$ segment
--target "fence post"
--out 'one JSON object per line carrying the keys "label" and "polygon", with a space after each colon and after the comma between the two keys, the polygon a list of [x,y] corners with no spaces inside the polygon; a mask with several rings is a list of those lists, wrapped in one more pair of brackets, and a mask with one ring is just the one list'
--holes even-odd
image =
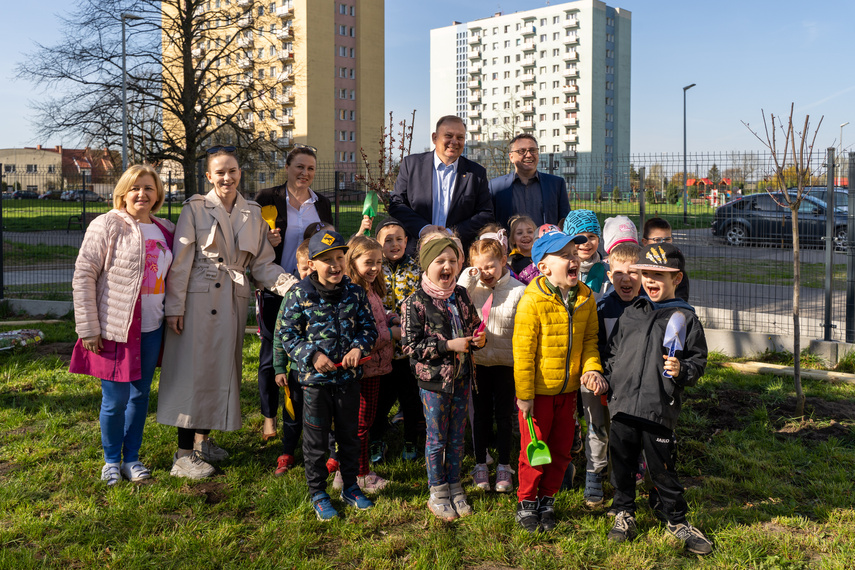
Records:
{"label": "fence post", "polygon": [[823,324],[824,334],[824,341],[832,341],[832,304],[833,282],[833,256],[836,245],[834,240],[835,232],[835,208],[834,183],[835,161],[835,149],[831,146],[827,151],[827,184],[826,217],[825,270],[825,303]]}
{"label": "fence post", "polygon": [[646,200],[645,191],[645,177],[646,167],[643,166],[638,169],[639,185],[639,217],[640,223],[639,228],[643,228],[645,223],[645,198]]}
{"label": "fence post", "polygon": [[168,219],[172,222],[172,214],[171,209],[173,196],[171,195],[172,191],[171,190],[172,184],[171,169],[168,173],[167,199],[168,197],[167,204]]}
{"label": "fence post", "polygon": [[847,185],[848,205],[846,250],[847,254],[847,283],[846,306],[846,335],[845,339],[847,343],[855,343],[855,193],[853,187],[853,180],[855,180],[855,152],[850,152],[848,164],[848,181]]}
{"label": "fence post", "polygon": [[[3,196],[0,195],[0,300],[4,300],[4,292],[5,288],[4,279],[4,257],[3,253],[4,247],[4,240],[3,229],[4,225],[3,218]],[[3,170],[3,166],[0,162],[0,193],[2,195]]]}
{"label": "fence post", "polygon": [[335,209],[334,220],[336,229],[340,229],[339,222],[340,201],[339,184],[339,178],[340,172],[336,170],[334,173],[334,197]]}
{"label": "fence post", "polygon": [[81,226],[85,233],[86,225],[86,176],[85,171],[81,171],[82,183],[82,207],[81,222]]}

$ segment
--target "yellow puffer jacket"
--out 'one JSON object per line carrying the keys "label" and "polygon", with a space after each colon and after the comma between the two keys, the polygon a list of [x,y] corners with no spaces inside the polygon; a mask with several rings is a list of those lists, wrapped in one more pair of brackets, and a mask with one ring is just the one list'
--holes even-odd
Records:
{"label": "yellow puffer jacket", "polygon": [[[536,395],[555,395],[574,392],[580,388],[580,376],[589,371],[603,372],[597,347],[598,327],[595,297],[590,288],[580,282],[572,317],[560,298],[550,291],[544,282],[547,277],[539,276],[528,285],[517,308],[513,338],[514,372],[517,399],[531,400]],[[572,327],[572,343],[570,333]]]}

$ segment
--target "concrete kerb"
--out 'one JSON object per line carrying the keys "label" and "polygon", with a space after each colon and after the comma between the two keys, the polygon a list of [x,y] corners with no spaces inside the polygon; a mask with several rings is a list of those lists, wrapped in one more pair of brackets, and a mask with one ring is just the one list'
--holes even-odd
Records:
{"label": "concrete kerb", "polygon": [[10,309],[16,313],[23,313],[29,315],[54,315],[58,317],[64,317],[73,311],[73,305],[71,301],[53,301],[25,299],[4,299],[9,305]]}

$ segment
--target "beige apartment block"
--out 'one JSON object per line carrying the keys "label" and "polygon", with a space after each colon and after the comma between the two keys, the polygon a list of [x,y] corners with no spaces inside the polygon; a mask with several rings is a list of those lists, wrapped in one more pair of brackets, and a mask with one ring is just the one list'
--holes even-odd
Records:
{"label": "beige apartment block", "polygon": [[12,189],[17,189],[33,191],[41,194],[50,190],[62,188],[62,162],[61,147],[46,149],[40,147],[34,148],[16,148],[0,149],[0,162],[3,174],[2,180]]}
{"label": "beige apartment block", "polygon": [[[218,110],[216,116],[237,113],[237,123],[257,141],[262,141],[260,156],[251,158],[250,187],[260,188],[282,180],[285,156],[297,143],[317,147],[319,164],[335,164],[335,170],[346,171],[348,181],[361,161],[360,147],[371,155],[376,155],[380,131],[384,123],[384,0],[348,0],[331,2],[318,0],[209,0],[196,9],[197,17],[205,18],[206,24],[191,49],[195,67],[212,69],[215,83],[205,87],[204,93],[211,93],[210,104]],[[240,144],[241,138],[224,130],[219,135],[202,142],[203,147],[215,144]],[[176,46],[164,37],[164,66],[177,65]],[[164,127],[176,129],[175,121],[165,117]]]}

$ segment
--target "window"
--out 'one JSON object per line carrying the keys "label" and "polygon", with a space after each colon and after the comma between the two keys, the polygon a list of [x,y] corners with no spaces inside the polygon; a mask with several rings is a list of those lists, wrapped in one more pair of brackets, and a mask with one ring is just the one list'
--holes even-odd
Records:
{"label": "window", "polygon": [[539,121],[540,121],[544,122],[546,119],[546,115],[544,114],[540,114],[539,117]]}
{"label": "window", "polygon": [[558,24],[560,21],[560,17],[558,16],[554,16],[553,19],[553,24]]}
{"label": "window", "polygon": [[37,173],[38,170],[37,165],[33,164],[28,164],[26,167],[26,172],[29,173]]}
{"label": "window", "polygon": [[355,111],[351,110],[349,113],[349,118],[351,121],[355,121]]}
{"label": "window", "polygon": [[505,71],[503,75],[503,76],[505,79],[509,79],[510,77],[510,71]]}
{"label": "window", "polygon": [[355,131],[350,131],[349,135],[349,139],[351,142],[355,142]]}
{"label": "window", "polygon": [[350,48],[349,51],[349,57],[354,58],[355,58],[355,50],[354,48]]}
{"label": "window", "polygon": [[339,141],[347,141],[347,131],[339,131]]}
{"label": "window", "polygon": [[350,90],[350,100],[355,100],[355,90]]}
{"label": "window", "polygon": [[560,136],[560,130],[558,129],[553,129],[552,134],[552,136]]}
{"label": "window", "polygon": [[345,15],[347,14],[347,6],[344,4],[340,4],[340,6],[339,10],[340,14]]}
{"label": "window", "polygon": [[509,48],[511,47],[511,43],[510,40],[505,40],[504,42],[504,46],[505,48]]}
{"label": "window", "polygon": [[355,30],[353,27],[349,27],[349,36],[351,37],[355,37]]}
{"label": "window", "polygon": [[560,34],[559,32],[555,32],[554,31],[552,40],[559,40],[560,38]]}
{"label": "window", "polygon": [[55,166],[53,165],[49,165],[47,168],[47,172],[50,173],[55,173]]}
{"label": "window", "polygon": [[257,10],[257,15],[260,17],[264,15],[264,8],[263,6],[259,6]]}
{"label": "window", "polygon": [[347,34],[347,27],[343,25],[340,25],[339,28],[339,35],[346,36]]}

